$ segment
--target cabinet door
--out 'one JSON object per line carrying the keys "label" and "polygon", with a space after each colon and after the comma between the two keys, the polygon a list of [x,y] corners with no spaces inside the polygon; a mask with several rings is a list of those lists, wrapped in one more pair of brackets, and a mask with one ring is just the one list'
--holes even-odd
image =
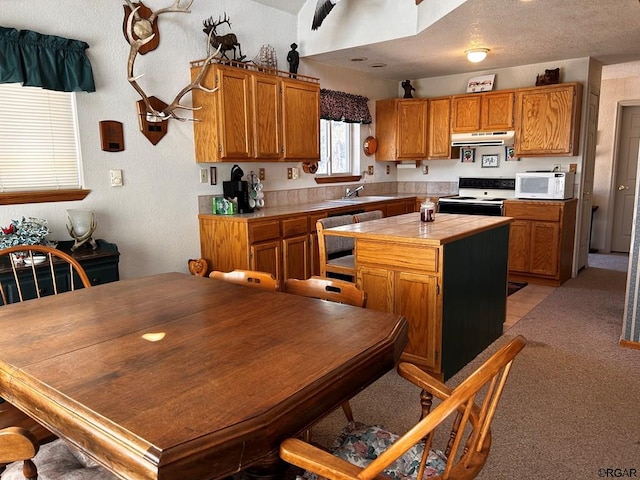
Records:
{"label": "cabinet door", "polygon": [[276,279],[281,279],[280,264],[280,243],[279,239],[274,241],[252,244],[250,248],[250,269],[271,273]]}
{"label": "cabinet door", "polygon": [[218,68],[218,92],[219,97],[218,108],[218,124],[220,141],[219,150],[221,159],[253,159],[253,117],[251,97],[251,77],[249,73],[241,69],[233,68]]}
{"label": "cabinet door", "polygon": [[428,147],[428,157],[432,159],[437,158],[441,158],[446,159],[450,158],[451,144],[450,127],[451,105],[451,97],[429,99]]}
{"label": "cabinet door", "polygon": [[402,201],[401,202],[389,203],[386,206],[386,217],[394,216],[403,214],[407,213],[407,207],[406,202]]}
{"label": "cabinet door", "polygon": [[515,149],[516,155],[531,156],[555,155],[559,156],[576,155],[578,151],[578,135],[580,120],[581,84],[568,84],[551,87],[541,87],[529,89],[519,89],[517,94],[516,137]]}
{"label": "cabinet door", "polygon": [[409,322],[408,344],[404,351],[405,358],[415,361],[419,366],[424,366],[439,372],[441,338],[440,317],[438,316],[437,277],[427,275],[402,272],[396,272],[394,280],[395,285],[394,292],[394,313],[405,316]]}
{"label": "cabinet door", "polygon": [[282,80],[283,114],[282,120],[283,132],[284,156],[285,160],[302,160],[317,161],[320,157],[319,134],[320,126],[320,89],[319,84],[290,80]]}
{"label": "cabinet door", "polygon": [[255,123],[254,124],[254,156],[259,159],[279,160],[282,153],[280,109],[281,102],[280,95],[280,82],[277,77],[257,74],[253,75],[253,106]]}
{"label": "cabinet door", "polygon": [[386,269],[362,266],[358,268],[357,281],[358,287],[367,292],[367,302],[366,307],[375,310],[384,312],[393,313],[394,309],[394,301],[393,278],[394,272]]}
{"label": "cabinet door", "polygon": [[461,96],[453,96],[451,102],[452,115],[451,116],[451,129],[452,133],[476,132],[481,130],[481,120],[480,116],[482,101],[482,97],[479,93]]}
{"label": "cabinet door", "polygon": [[515,91],[509,90],[482,94],[481,123],[481,129],[487,131],[506,130],[513,129],[514,125],[514,103]]}
{"label": "cabinet door", "polygon": [[559,235],[560,227],[557,222],[531,222],[531,246],[530,269],[531,273],[540,275],[557,276],[559,265]]}
{"label": "cabinet door", "polygon": [[282,243],[283,247],[283,277],[280,279],[281,283],[290,278],[303,279],[308,278],[308,274],[309,268],[308,264],[309,252],[307,234],[301,236],[283,239]]}
{"label": "cabinet door", "polygon": [[528,273],[530,269],[531,222],[526,220],[514,220],[510,225],[509,248],[509,257],[508,264],[509,271]]}
{"label": "cabinet door", "polygon": [[428,154],[427,140],[428,104],[428,99],[414,99],[410,100],[402,100],[398,101],[397,111],[398,115],[397,130],[397,159],[420,159],[427,158]]}

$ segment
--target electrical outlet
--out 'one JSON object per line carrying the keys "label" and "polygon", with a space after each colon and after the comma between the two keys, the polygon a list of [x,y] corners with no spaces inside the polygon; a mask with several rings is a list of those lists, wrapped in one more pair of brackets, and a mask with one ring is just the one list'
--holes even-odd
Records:
{"label": "electrical outlet", "polygon": [[264,181],[265,179],[265,168],[259,168],[259,179],[260,181]]}
{"label": "electrical outlet", "polygon": [[292,170],[292,179],[298,179],[299,177],[299,169],[297,167],[293,167]]}
{"label": "electrical outlet", "polygon": [[117,169],[119,170],[110,170],[110,185],[113,187],[119,187],[123,186],[123,183],[122,170]]}
{"label": "electrical outlet", "polygon": [[288,169],[287,167],[287,179],[291,180],[292,178],[293,180],[293,170],[290,166]]}
{"label": "electrical outlet", "polygon": [[370,175],[374,175],[374,167],[373,165],[369,165],[367,168],[367,174]]}
{"label": "electrical outlet", "polygon": [[561,165],[559,164],[554,164],[554,166],[553,171],[556,172],[560,172],[561,170]]}
{"label": "electrical outlet", "polygon": [[569,171],[575,173],[577,173],[577,163],[570,163],[569,166]]}
{"label": "electrical outlet", "polygon": [[429,173],[429,169],[428,165],[423,165],[422,168],[422,173],[423,175],[427,175]]}
{"label": "electrical outlet", "polygon": [[206,169],[200,169],[200,183],[206,184],[207,182],[208,184],[208,170]]}

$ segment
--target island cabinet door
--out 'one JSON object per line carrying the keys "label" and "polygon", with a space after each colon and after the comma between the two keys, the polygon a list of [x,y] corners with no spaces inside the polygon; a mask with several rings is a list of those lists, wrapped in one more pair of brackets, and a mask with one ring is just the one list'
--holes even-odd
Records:
{"label": "island cabinet door", "polygon": [[367,303],[366,307],[374,310],[391,313],[394,313],[393,281],[395,272],[384,268],[375,268],[366,266],[362,266],[357,269],[357,283],[359,287],[367,293]]}
{"label": "island cabinet door", "polygon": [[403,359],[436,372],[440,371],[441,321],[438,312],[438,297],[437,293],[438,277],[430,275],[401,272],[396,272],[394,279],[395,313],[406,317],[409,324],[409,342],[403,353]]}

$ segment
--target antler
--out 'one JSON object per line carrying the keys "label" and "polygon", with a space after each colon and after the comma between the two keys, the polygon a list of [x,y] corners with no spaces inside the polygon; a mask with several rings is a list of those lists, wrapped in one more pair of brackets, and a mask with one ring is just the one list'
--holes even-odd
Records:
{"label": "antler", "polygon": [[[133,35],[133,21],[137,12],[139,5],[132,10],[127,20],[127,25],[126,32],[128,41],[130,44],[130,50],[127,67],[128,81],[142,98],[146,106],[147,116],[152,118],[155,121],[162,121],[172,118],[182,121],[188,120],[176,115],[175,110],[179,109],[196,110],[202,107],[191,107],[180,104],[180,100],[189,92],[195,89],[199,89],[211,93],[215,92],[217,88],[210,89],[203,86],[201,83],[212,59],[220,53],[220,47],[208,56],[195,79],[178,93],[173,102],[161,111],[156,110],[151,104],[150,99],[137,82],[144,74],[134,76],[134,66],[135,60],[141,47],[152,40],[156,34],[152,34],[145,38],[141,38],[135,39]],[[173,5],[180,4],[178,0]],[[191,0],[187,8],[190,6],[193,0]],[[170,9],[162,9],[166,12]]]}
{"label": "antler", "polygon": [[191,6],[194,0],[188,0],[188,4],[184,7],[180,7],[181,0],[175,0],[172,6],[159,9],[153,13],[149,18],[149,22],[153,23],[159,14],[170,12],[176,12],[191,13],[189,9]]}

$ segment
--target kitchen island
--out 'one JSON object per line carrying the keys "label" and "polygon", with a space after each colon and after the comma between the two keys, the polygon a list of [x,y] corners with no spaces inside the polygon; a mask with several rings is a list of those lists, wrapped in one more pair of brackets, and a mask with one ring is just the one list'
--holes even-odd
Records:
{"label": "kitchen island", "polygon": [[421,222],[417,212],[324,230],[325,235],[353,237],[355,241],[355,259],[358,285],[367,292],[367,308],[404,315],[409,323],[409,342],[402,355],[402,360],[414,363],[435,376],[447,380],[502,334],[506,311],[509,235],[510,217],[437,214],[434,222]]}

